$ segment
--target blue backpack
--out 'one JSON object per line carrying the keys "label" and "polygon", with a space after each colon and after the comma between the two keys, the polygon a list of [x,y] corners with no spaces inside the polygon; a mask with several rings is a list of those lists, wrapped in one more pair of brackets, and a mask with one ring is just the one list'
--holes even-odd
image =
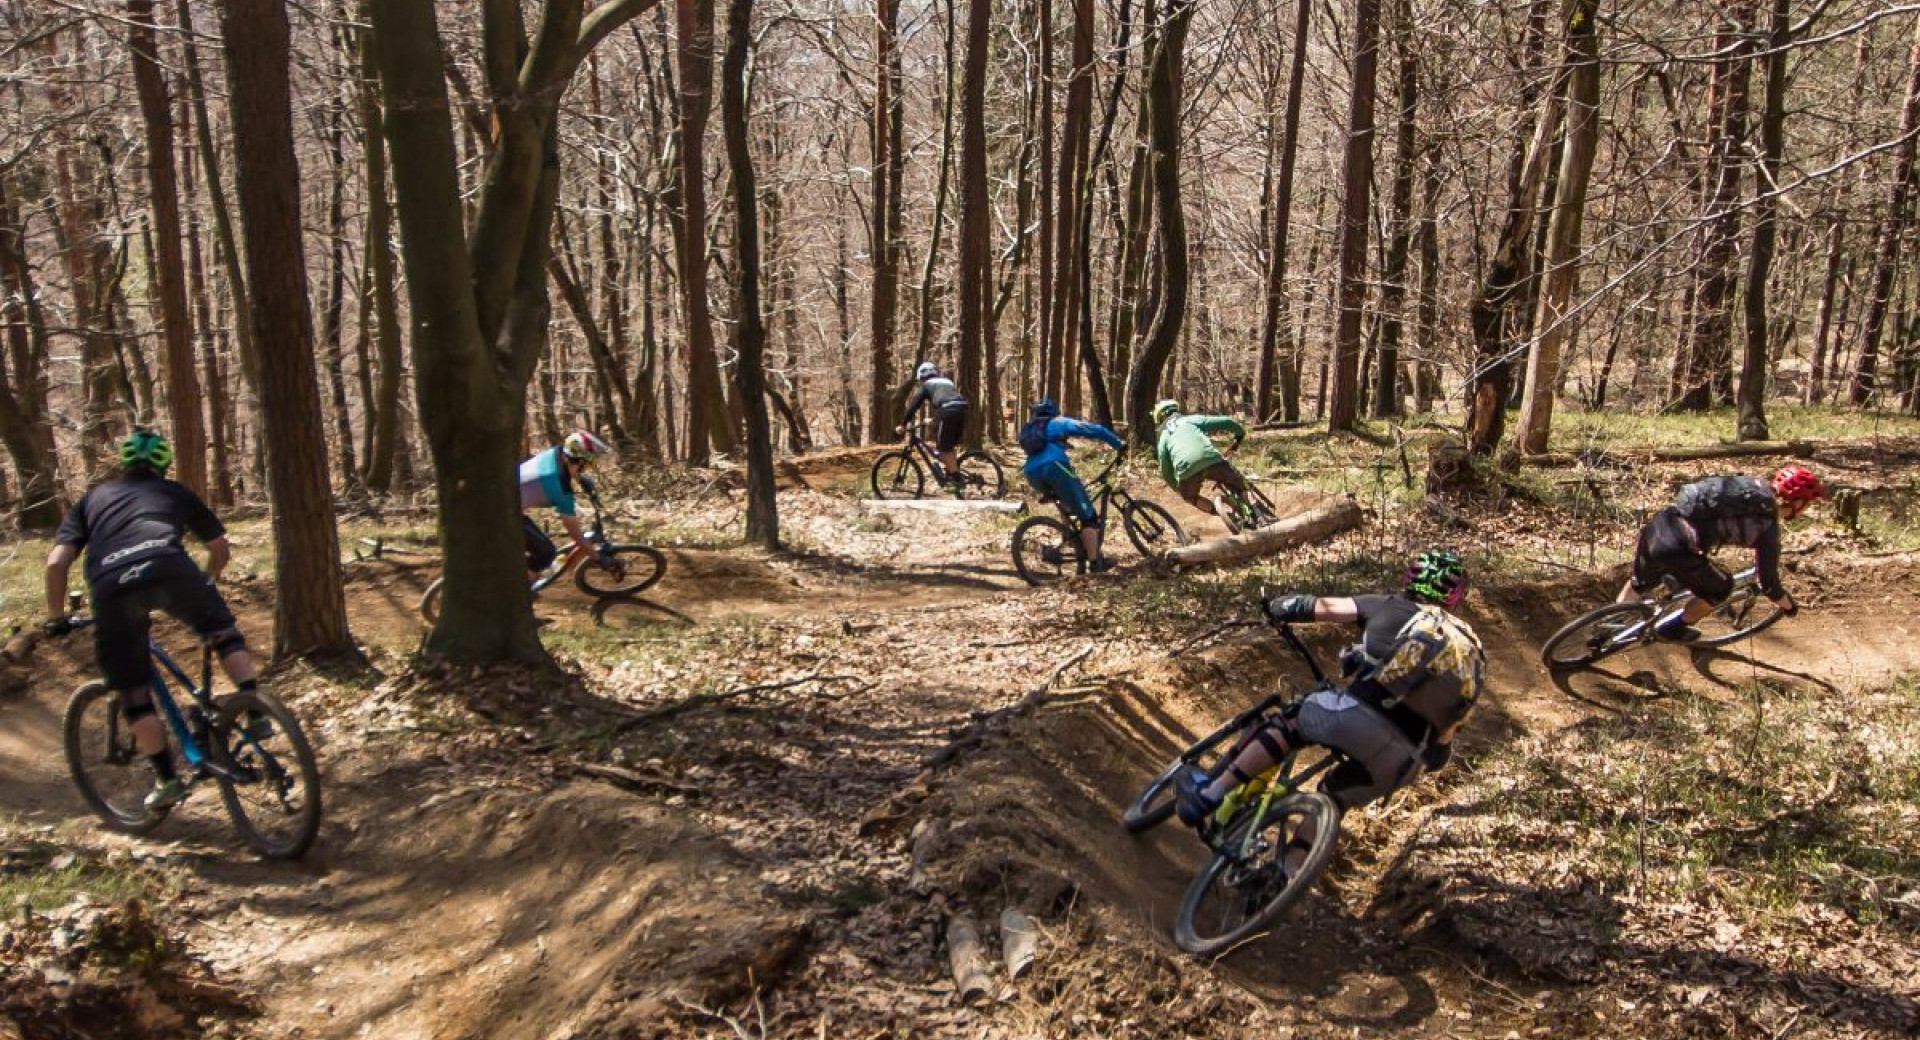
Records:
{"label": "blue backpack", "polygon": [[1048,428],[1052,418],[1030,419],[1020,430],[1017,438],[1021,447],[1028,457],[1033,457],[1045,450],[1051,439],[1048,435]]}

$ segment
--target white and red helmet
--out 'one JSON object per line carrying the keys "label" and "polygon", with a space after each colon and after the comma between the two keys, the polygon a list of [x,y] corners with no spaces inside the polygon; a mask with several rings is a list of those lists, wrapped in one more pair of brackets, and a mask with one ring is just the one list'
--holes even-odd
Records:
{"label": "white and red helmet", "polygon": [[612,452],[611,446],[603,439],[591,431],[581,429],[570,433],[565,439],[562,446],[563,453],[572,460],[583,462],[589,462]]}

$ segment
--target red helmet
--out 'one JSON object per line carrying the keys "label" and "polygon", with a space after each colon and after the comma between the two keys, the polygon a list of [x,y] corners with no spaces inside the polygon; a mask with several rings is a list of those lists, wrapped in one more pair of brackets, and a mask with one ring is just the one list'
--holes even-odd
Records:
{"label": "red helmet", "polygon": [[1771,483],[1781,503],[1792,506],[1803,506],[1826,496],[1826,491],[1821,481],[1811,470],[1799,465],[1790,465],[1780,469],[1773,475]]}

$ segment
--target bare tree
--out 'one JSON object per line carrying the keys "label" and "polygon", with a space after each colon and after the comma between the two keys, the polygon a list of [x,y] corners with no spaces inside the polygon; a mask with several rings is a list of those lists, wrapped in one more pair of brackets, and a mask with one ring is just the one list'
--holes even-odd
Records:
{"label": "bare tree", "polygon": [[1379,30],[1379,0],[1357,0],[1353,32],[1352,83],[1343,163],[1338,252],[1338,305],[1328,422],[1329,431],[1351,430],[1357,426],[1363,310],[1366,298],[1366,250],[1369,232],[1373,163],[1374,112]]}

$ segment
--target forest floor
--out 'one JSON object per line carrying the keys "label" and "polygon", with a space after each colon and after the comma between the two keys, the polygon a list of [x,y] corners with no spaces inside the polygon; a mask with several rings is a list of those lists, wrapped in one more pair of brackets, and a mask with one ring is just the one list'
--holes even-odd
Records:
{"label": "forest floor", "polygon": [[[1005,552],[1013,518],[872,511],[858,500],[870,452],[834,453],[789,471],[780,502],[790,552],[772,555],[737,544],[741,497],[720,479],[635,483],[616,496],[617,528],[667,549],[669,574],[643,601],[596,610],[569,587],[537,603],[559,672],[450,670],[420,661],[417,598],[436,571],[422,512],[343,517],[347,548],[376,537],[423,550],[347,563],[350,612],[370,664],[344,673],[289,667],[270,679],[306,722],[326,771],[327,822],[314,852],[294,865],[254,860],[204,792],[146,840],[105,833],[74,794],[58,747],[62,701],[91,668],[83,639],[42,647],[28,680],[0,694],[0,1036],[309,1038],[1542,1036],[1911,1036],[1920,1031],[1920,596],[1920,429],[1908,422],[1821,444],[1814,459],[1828,480],[1868,490],[1862,534],[1814,521],[1789,532],[1788,582],[1807,609],[1746,644],[1718,652],[1648,649],[1560,680],[1537,666],[1537,647],[1560,623],[1617,590],[1637,519],[1687,477],[1778,460],[1528,469],[1439,515],[1418,506],[1419,445],[1409,466],[1394,431],[1334,442],[1308,431],[1260,436],[1242,463],[1307,490],[1352,492],[1370,514],[1360,530],[1258,565],[1174,574],[1117,546],[1118,572],[1037,591],[1020,583]],[[1354,592],[1390,583],[1405,549],[1439,541],[1466,549],[1477,579],[1464,610],[1492,653],[1492,687],[1453,764],[1424,784],[1348,819],[1334,870],[1276,932],[1213,964],[1179,954],[1166,933],[1203,848],[1174,824],[1135,840],[1119,827],[1120,808],[1196,732],[1305,673],[1268,634],[1219,624],[1252,614],[1260,585]],[[957,1002],[942,939],[950,916],[974,922],[991,954],[1006,907],[1039,922],[1034,968],[978,1006]],[[262,644],[271,618],[270,536],[263,521],[239,522],[232,598]],[[31,620],[41,545],[26,541],[0,571],[8,614]],[[1604,435],[1613,445],[1672,444],[1686,431],[1632,428]],[[1191,526],[1218,533],[1168,495],[1153,495]],[[1135,491],[1158,481],[1136,461]]]}

